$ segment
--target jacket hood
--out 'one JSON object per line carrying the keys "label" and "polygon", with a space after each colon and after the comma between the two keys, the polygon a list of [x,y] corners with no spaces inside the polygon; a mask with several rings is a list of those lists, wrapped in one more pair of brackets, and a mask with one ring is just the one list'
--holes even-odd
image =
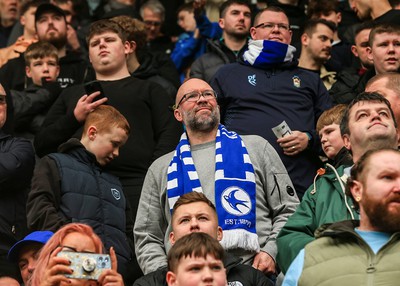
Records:
{"label": "jacket hood", "polygon": [[132,77],[133,76],[140,79],[146,79],[152,76],[158,75],[157,64],[152,54],[151,54],[147,52],[141,52],[138,56],[138,58],[140,65],[137,70],[132,73]]}

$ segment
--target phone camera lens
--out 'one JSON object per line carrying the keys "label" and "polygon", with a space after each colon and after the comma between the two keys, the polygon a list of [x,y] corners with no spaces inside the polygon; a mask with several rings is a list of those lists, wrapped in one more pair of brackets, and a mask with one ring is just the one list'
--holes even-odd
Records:
{"label": "phone camera lens", "polygon": [[82,267],[84,271],[89,272],[91,272],[95,270],[96,266],[96,261],[92,258],[85,258],[82,263]]}

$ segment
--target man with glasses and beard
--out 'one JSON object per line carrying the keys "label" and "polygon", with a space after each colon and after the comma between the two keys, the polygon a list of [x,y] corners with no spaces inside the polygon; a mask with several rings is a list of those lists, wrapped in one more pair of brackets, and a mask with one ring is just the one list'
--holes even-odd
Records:
{"label": "man with glasses and beard", "polygon": [[[62,89],[72,85],[78,84],[83,82],[87,71],[87,62],[81,58],[81,54],[74,52],[67,51],[67,24],[64,11],[55,5],[46,3],[38,6],[35,15],[35,25],[36,31],[39,41],[46,41],[54,45],[58,51],[60,69],[60,73],[57,79]],[[7,62],[0,70],[0,82],[10,89],[21,91],[32,82],[25,75],[25,68],[24,57],[20,56]]]}
{"label": "man with glasses and beard", "polygon": [[398,258],[400,253],[400,152],[395,149],[377,149],[366,152],[353,167],[347,183],[347,194],[352,197],[355,207],[360,211],[360,221],[344,221],[332,224],[320,233],[319,238],[305,247],[299,254],[290,267],[284,281],[283,286],[294,285],[366,285],[372,281],[372,285],[396,285],[400,277],[400,272],[398,266]]}
{"label": "man with glasses and beard", "polygon": [[174,116],[180,122],[184,123],[186,129],[175,151],[161,157],[152,164],[147,172],[140,199],[134,230],[135,248],[139,264],[146,274],[167,265],[166,251],[169,247],[168,237],[171,230],[171,211],[177,199],[185,193],[193,191],[203,192],[216,206],[220,225],[223,230],[222,244],[224,249],[242,258],[244,264],[248,264],[272,277],[275,275],[276,235],[297,206],[298,199],[286,170],[274,149],[265,139],[255,135],[241,136],[227,130],[220,123],[219,107],[216,100],[216,94],[204,80],[192,78],[182,84],[177,94],[174,109]]}

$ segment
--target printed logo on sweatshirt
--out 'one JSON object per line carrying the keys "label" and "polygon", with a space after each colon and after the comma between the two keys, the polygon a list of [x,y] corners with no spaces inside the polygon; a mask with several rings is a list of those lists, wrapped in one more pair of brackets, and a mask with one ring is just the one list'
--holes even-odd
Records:
{"label": "printed logo on sweatshirt", "polygon": [[232,186],[223,191],[221,198],[221,202],[224,209],[229,213],[233,215],[242,216],[246,215],[252,210],[252,206],[249,194],[244,190],[236,186]]}
{"label": "printed logo on sweatshirt", "polygon": [[228,282],[228,286],[243,286],[243,284],[241,282],[237,281],[230,281],[232,282]]}
{"label": "printed logo on sweatshirt", "polygon": [[256,86],[256,76],[255,74],[253,75],[249,75],[248,77],[248,81],[251,85]]}
{"label": "printed logo on sweatshirt", "polygon": [[111,188],[111,192],[113,196],[116,200],[120,200],[121,198],[121,196],[120,191],[114,188]]}
{"label": "printed logo on sweatshirt", "polygon": [[299,77],[297,76],[293,76],[293,79],[292,77],[294,87],[299,88],[301,87],[301,81]]}
{"label": "printed logo on sweatshirt", "polygon": [[69,86],[74,84],[75,80],[72,78],[57,78],[57,82],[61,83],[60,84],[60,87],[64,89],[65,88]]}

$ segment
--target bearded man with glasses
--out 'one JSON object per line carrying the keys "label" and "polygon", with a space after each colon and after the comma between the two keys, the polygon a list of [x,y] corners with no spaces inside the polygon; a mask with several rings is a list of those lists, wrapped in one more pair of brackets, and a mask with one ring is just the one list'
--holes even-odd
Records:
{"label": "bearded man with glasses", "polygon": [[294,57],[295,48],[290,45],[292,34],[288,18],[282,9],[272,6],[258,13],[250,30],[251,38],[248,45],[248,49],[243,56],[243,61],[222,67],[216,74],[210,86],[219,94],[218,101],[221,111],[221,122],[229,129],[241,134],[252,134],[261,136],[265,139],[275,148],[286,168],[300,199],[311,184],[317,170],[321,165],[318,154],[320,149],[320,144],[318,136],[315,130],[317,120],[322,112],[331,106],[329,95],[317,73],[298,68],[298,61]]}
{"label": "bearded man with glasses", "polygon": [[[218,215],[218,225],[222,226],[223,234],[222,244],[225,250],[243,259],[242,262],[262,271],[274,279],[275,274],[276,236],[298,204],[298,200],[289,177],[279,157],[271,145],[264,139],[258,136],[240,136],[234,132],[230,132],[221,124],[216,92],[203,80],[192,78],[182,84],[177,94],[174,115],[178,121],[184,123],[186,129],[175,151],[160,157],[150,167],[146,176],[142,191],[134,229],[135,249],[139,264],[145,274],[167,266],[167,252],[170,247],[169,238],[172,229],[171,220],[171,212],[175,203],[183,194],[194,191],[201,192],[215,204]],[[190,223],[191,233],[199,230],[186,215],[178,224]],[[196,219],[204,221],[210,219],[201,211],[196,214]]]}

